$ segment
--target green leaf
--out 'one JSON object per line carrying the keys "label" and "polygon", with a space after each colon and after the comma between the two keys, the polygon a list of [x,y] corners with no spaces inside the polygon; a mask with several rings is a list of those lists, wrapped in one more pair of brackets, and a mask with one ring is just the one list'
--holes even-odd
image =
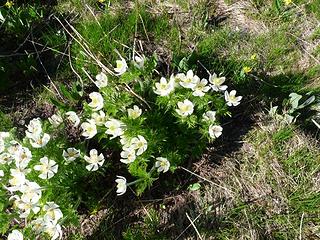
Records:
{"label": "green leaf", "polygon": [[81,96],[82,97],[83,95],[83,90],[80,84],[74,83],[72,86],[72,95],[74,99],[79,100]]}
{"label": "green leaf", "polygon": [[50,100],[52,103],[53,104],[60,109],[67,110],[68,108],[64,103],[60,102],[57,100],[53,98],[50,98]]}
{"label": "green leaf", "polygon": [[298,109],[301,109],[309,105],[314,102],[316,98],[314,97],[316,96],[312,96],[310,97],[304,102],[300,105],[299,104]]}
{"label": "green leaf", "polygon": [[299,101],[302,97],[302,96],[296,93],[292,93],[288,96],[290,97],[289,101],[292,107],[293,112],[296,108],[297,110],[298,104],[299,106]]}
{"label": "green leaf", "polygon": [[8,230],[10,226],[10,216],[9,218],[8,214],[4,213],[0,213],[0,235],[3,234],[5,234]]}
{"label": "green leaf", "polygon": [[184,57],[184,59],[183,57],[179,63],[178,67],[179,71],[187,71],[188,69],[188,65],[187,63],[188,61],[186,57]]}
{"label": "green leaf", "polygon": [[189,185],[188,190],[191,191],[196,191],[200,189],[201,187],[200,183],[196,183]]}
{"label": "green leaf", "polygon": [[67,99],[73,101],[71,100],[75,100],[74,99],[70,92],[66,87],[65,85],[61,85],[60,88],[60,90],[62,93]]}
{"label": "green leaf", "polygon": [[276,9],[278,12],[279,14],[281,12],[282,4],[282,0],[276,0],[274,1]]}

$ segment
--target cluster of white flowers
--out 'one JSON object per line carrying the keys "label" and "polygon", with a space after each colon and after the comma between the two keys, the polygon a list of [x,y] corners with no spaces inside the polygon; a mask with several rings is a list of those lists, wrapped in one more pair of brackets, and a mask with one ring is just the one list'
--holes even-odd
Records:
{"label": "cluster of white flowers", "polygon": [[[65,113],[66,119],[69,122],[75,127],[77,127],[80,123],[80,119],[76,112],[72,111],[69,111]],[[51,124],[53,127],[57,127],[61,125],[63,122],[63,116],[59,113],[55,113],[57,114],[54,114],[50,117],[48,119]]]}
{"label": "cluster of white flowers", "polygon": [[[190,70],[186,73],[188,74],[179,73],[175,75],[171,75],[169,82],[163,77],[161,78],[159,83],[155,83],[154,92],[158,95],[163,96],[167,96],[175,90],[175,88],[183,87],[183,88],[192,90],[192,95],[198,97],[202,97],[211,90],[217,92],[224,92],[224,96],[227,106],[235,106],[239,105],[242,98],[242,96],[236,96],[236,89],[229,92],[227,90],[227,85],[222,85],[225,81],[225,77],[219,77],[215,74],[210,74],[208,79],[201,79]],[[214,111],[209,111],[203,115],[204,121],[208,121],[211,123],[208,129],[209,136],[212,138],[217,138],[221,135],[223,130],[221,126],[215,124],[216,119]],[[182,117],[186,117],[192,115],[194,111],[195,105],[188,99],[183,100],[185,101],[178,101],[177,106],[176,113]]]}
{"label": "cluster of white flowers", "polygon": [[[37,176],[46,182],[57,174],[59,167],[56,161],[49,156],[39,156],[50,140],[50,135],[44,132],[40,118],[35,118],[30,121],[25,132],[26,138],[32,147],[28,148],[13,140],[9,132],[0,132],[0,180],[1,184],[8,193],[9,199],[13,203],[12,207],[24,222],[26,227],[30,226],[37,235],[46,234],[53,240],[62,237],[62,228],[60,224],[64,214],[56,203],[47,201],[43,196],[46,186],[42,187],[36,182],[28,180],[29,176]],[[151,150],[152,142],[148,145],[149,136],[142,133],[133,135],[128,130],[132,121],[142,122],[143,111],[137,104],[123,111],[128,117],[117,119],[106,114],[104,98],[109,82],[105,71],[97,74],[94,83],[99,90],[89,94],[90,101],[84,109],[89,109],[89,117],[81,120],[78,114],[72,110],[63,114],[59,112],[53,115],[48,119],[53,128],[57,128],[65,121],[82,130],[81,135],[87,139],[91,139],[98,134],[104,133],[110,140],[115,139],[120,141],[122,149],[120,156],[120,162],[129,165],[140,160],[151,161],[146,157]],[[186,97],[177,102],[175,112],[180,118],[188,119],[198,108],[191,100],[202,98],[211,91],[223,93],[227,106],[239,106],[242,96],[236,96],[236,90],[228,92],[224,77],[219,77],[215,74],[210,74],[208,79],[201,79],[190,70],[186,73],[171,75],[169,80],[163,77],[155,84],[154,93],[162,97],[170,96],[177,89],[187,89],[183,92],[189,92]],[[96,171],[105,163],[105,156],[96,149],[90,149],[89,154],[81,154],[80,150],[73,147],[63,149],[62,156],[66,165],[71,163],[80,158],[85,162],[87,171]],[[223,129],[217,122],[215,111],[208,111],[203,114],[201,121],[205,122],[209,136],[213,139],[220,137]],[[155,160],[149,174],[157,172],[162,173],[168,172],[171,166],[169,159],[164,156],[156,157],[150,154]],[[129,183],[124,176],[116,176],[116,192],[118,196],[122,195],[127,191],[127,187],[142,179]],[[123,74],[128,70],[127,62],[119,54],[120,60],[116,61],[114,72],[117,77]],[[137,68],[142,69],[145,63],[145,56],[135,55],[133,59],[133,65]],[[8,236],[8,240],[23,240],[23,233],[18,230],[13,230]],[[36,154],[32,154],[32,151],[41,150]]]}
{"label": "cluster of white flowers", "polygon": [[[117,119],[107,117],[103,109],[104,103],[103,96],[97,92],[92,92],[89,96],[91,101],[88,105],[92,110],[93,112],[90,119],[85,120],[81,125],[82,131],[82,136],[88,139],[93,138],[98,132],[100,127],[105,127],[106,129],[105,134],[110,136],[110,139],[114,139],[120,136],[120,142],[122,145],[122,151],[120,154],[121,158],[120,161],[126,164],[129,164],[135,161],[137,157],[143,154],[147,150],[148,146],[147,140],[141,135],[129,138],[125,136],[126,126],[124,123]],[[95,171],[104,164],[105,159],[102,153],[98,154],[97,149],[91,149],[88,156],[84,156],[85,161],[89,163],[86,167],[88,171]],[[155,166],[158,172],[167,172],[170,167],[170,163],[167,158],[161,157],[156,158]],[[125,193],[127,188],[127,180],[122,176],[118,176],[116,180],[117,186],[117,195],[121,195]],[[105,73],[101,72],[96,77],[95,85],[100,89],[108,86],[108,78]],[[135,105],[127,109],[127,116],[133,120],[139,118],[142,114],[142,109]],[[122,75],[128,68],[126,61],[122,58],[116,62],[117,66],[115,69],[116,75]],[[69,162],[75,160],[69,155],[76,156],[80,156],[79,152],[71,148],[64,152],[64,156]],[[160,89],[166,89],[168,93],[174,88],[171,81],[168,85],[163,77]],[[144,64],[145,58],[137,56],[135,58],[134,65],[139,68],[142,68]],[[167,95],[160,93],[164,96]],[[199,85],[197,89],[200,89]]]}
{"label": "cluster of white flowers", "polygon": [[[108,123],[110,121],[106,121],[106,114],[101,110],[103,107],[103,99],[100,93],[94,92],[89,95],[92,101],[89,105],[94,112],[92,114],[92,118],[81,124],[82,131],[82,135],[87,139],[93,138],[97,133],[97,126],[109,126]],[[49,160],[45,157],[40,159],[41,165],[37,165],[33,168],[36,170],[41,171],[40,178],[51,178],[57,171],[58,167],[53,160]],[[105,159],[102,153],[98,154],[98,151],[95,149],[91,149],[88,156],[83,156],[83,159],[89,164],[85,167],[89,171],[95,171],[104,164]],[[69,164],[82,156],[79,149],[73,148],[68,148],[63,151],[62,155],[65,160],[65,164]],[[72,122],[77,127],[80,123],[80,119],[76,113],[72,111],[66,112],[67,120]],[[101,83],[103,77],[107,77],[102,73],[96,77],[100,80],[99,86],[106,86]],[[120,132],[110,126],[114,132],[108,132],[114,136]],[[110,131],[110,127],[106,132]],[[50,121],[53,126],[55,125]],[[115,121],[114,118],[112,121]]]}
{"label": "cluster of white flowers", "polygon": [[[94,137],[98,132],[97,126],[105,126],[107,129],[105,133],[108,135],[111,135],[111,139],[121,136],[124,133],[125,125],[119,120],[111,118],[108,118],[105,113],[102,109],[104,104],[103,102],[104,102],[103,98],[101,94],[97,92],[93,92],[89,94],[89,96],[91,98],[91,102],[88,104],[91,108],[93,112],[91,119],[87,119],[86,122],[81,123],[82,134],[85,138],[90,139]],[[132,116],[135,117],[139,114],[134,112],[132,112]]]}
{"label": "cluster of white flowers", "polygon": [[[81,125],[82,132],[82,136],[89,140],[94,137],[99,133],[105,133],[111,140],[119,137],[122,148],[120,155],[120,162],[127,164],[131,164],[148,149],[148,143],[144,136],[140,135],[128,137],[129,133],[126,133],[127,126],[121,120],[110,117],[104,112],[104,99],[102,94],[105,94],[104,88],[108,87],[109,82],[108,77],[105,72],[97,73],[94,83],[101,92],[93,92],[89,94],[90,101],[88,104],[91,110],[91,117],[84,120]],[[191,69],[186,73],[179,73],[175,75],[171,75],[169,81],[162,76],[159,82],[155,83],[154,92],[158,95],[162,97],[168,96],[178,88],[182,88],[189,89],[194,97],[203,97],[211,91],[223,93],[227,106],[237,106],[243,97],[237,96],[235,90],[228,92],[226,85],[223,85],[225,81],[225,77],[220,77],[215,74],[210,74],[208,79],[200,79]],[[215,111],[209,111],[203,114],[203,121],[208,122],[208,135],[213,139],[221,136],[223,128],[217,124]],[[88,156],[84,156],[84,160],[89,164],[86,167],[88,171],[96,171],[104,164],[105,160],[104,156],[95,149],[91,149]],[[190,98],[177,102],[177,107],[175,111],[180,117],[185,118],[193,114],[196,107],[194,103],[189,100],[192,98],[190,94]],[[164,157],[157,157],[153,169],[164,173],[168,171],[170,167],[170,161]],[[62,153],[67,164],[73,161],[80,156],[80,151],[73,148],[69,148]],[[116,66],[114,70],[116,76],[120,76],[126,72],[128,68],[127,62],[118,54],[121,59],[116,61]],[[117,186],[117,194],[121,195],[125,193],[128,185],[126,179],[122,176],[118,176],[116,180]],[[144,111],[136,105],[127,109],[127,117],[134,120],[140,117]],[[134,56],[133,61],[133,65],[140,69],[144,66],[145,60],[145,56]],[[67,112],[67,119],[77,126],[80,124],[80,119],[75,112]],[[54,127],[63,121],[59,115],[51,117],[50,121]],[[55,172],[53,171],[41,175],[49,177]],[[52,168],[54,163],[46,160],[46,164]]]}
{"label": "cluster of white flowers", "polygon": [[31,120],[27,127],[26,133],[26,137],[29,138],[31,146],[35,148],[41,148],[45,146],[49,141],[50,139],[50,135],[42,131],[42,126],[41,122],[39,118],[36,118]]}
{"label": "cluster of white flowers", "polygon": [[132,163],[136,158],[138,156],[142,155],[147,149],[148,144],[146,140],[143,136],[139,135],[136,137],[134,137],[130,139],[124,136],[122,136],[120,142],[121,142],[123,151],[121,153],[121,159],[120,161],[126,164]]}
{"label": "cluster of white flowers", "polygon": [[[31,218],[32,221],[28,222],[28,226],[31,226],[38,234],[45,233],[49,235],[52,240],[56,239],[62,236],[61,225],[57,222],[64,217],[58,205],[52,202],[45,202],[42,199],[42,194],[44,190],[37,182],[28,180],[28,176],[34,170],[40,172],[39,178],[44,179],[50,179],[58,172],[58,166],[55,161],[49,159],[45,156],[39,160],[40,165],[34,165],[34,160],[31,150],[12,139],[10,133],[4,132],[0,132],[0,168],[6,169],[7,172],[0,170],[0,177],[1,185],[7,190],[10,197],[8,200],[13,202],[13,209],[18,213],[20,218],[26,220]],[[40,119],[35,118],[27,125],[26,135],[29,140],[32,147],[37,148],[43,147],[48,143],[50,136],[42,132],[42,125]],[[18,230],[14,230],[8,235],[8,239],[16,240],[23,239],[23,234]],[[8,182],[4,182],[3,177],[7,176]],[[33,165],[32,169],[29,165]],[[45,140],[38,141],[44,138]]]}

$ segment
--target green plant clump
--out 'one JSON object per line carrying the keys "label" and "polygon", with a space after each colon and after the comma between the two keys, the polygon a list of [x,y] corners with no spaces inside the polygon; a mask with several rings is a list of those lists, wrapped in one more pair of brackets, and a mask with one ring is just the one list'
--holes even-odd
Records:
{"label": "green plant clump", "polygon": [[[205,148],[206,144],[221,136],[222,132],[221,122],[225,116],[229,115],[228,106],[237,106],[242,98],[236,95],[236,90],[228,91],[224,84],[225,78],[210,73],[209,79],[200,79],[191,69],[185,73],[172,74],[168,79],[156,75],[156,58],[146,58],[143,54],[135,53],[134,59],[128,63],[120,54],[113,71],[103,65],[103,70],[96,75],[95,88],[90,90],[86,100],[80,97],[76,89],[69,91],[65,87],[61,87],[62,94],[72,102],[82,105],[81,110],[72,108],[74,106],[53,99],[59,109],[58,112],[43,122],[37,118],[31,120],[27,127],[26,136],[21,142],[14,138],[14,132],[2,132],[0,140],[0,166],[2,181],[5,187],[1,189],[2,200],[1,205],[1,234],[11,231],[10,235],[23,234],[14,228],[22,228],[25,235],[32,237],[36,234],[55,239],[62,235],[61,224],[67,225],[76,218],[77,201],[73,200],[82,197],[77,184],[87,177],[92,178],[104,176],[110,170],[116,173],[116,192],[118,196],[125,194],[128,186],[134,185],[138,196],[160,176],[171,170],[172,172],[189,157],[199,156]],[[65,131],[68,127],[72,129],[80,129],[82,140],[72,144],[68,142]],[[119,163],[109,164],[112,159],[108,159],[108,152],[116,158]],[[13,219],[18,219],[16,224],[12,224]]]}

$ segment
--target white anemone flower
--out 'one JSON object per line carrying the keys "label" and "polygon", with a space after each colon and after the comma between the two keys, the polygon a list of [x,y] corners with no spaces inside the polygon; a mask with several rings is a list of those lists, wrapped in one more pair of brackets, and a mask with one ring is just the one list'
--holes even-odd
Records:
{"label": "white anemone flower", "polygon": [[105,124],[106,120],[106,115],[101,109],[98,114],[97,112],[92,113],[92,117],[91,115],[92,118],[95,122],[97,126],[103,126]]}
{"label": "white anemone flower", "polygon": [[58,171],[58,166],[56,162],[52,160],[50,160],[46,157],[44,157],[40,159],[40,161],[41,165],[35,165],[33,170],[40,171],[41,175],[40,173],[39,178],[44,179],[49,179],[53,177]]}
{"label": "white anemone flower", "polygon": [[177,103],[178,107],[178,109],[176,109],[176,111],[180,116],[185,117],[192,114],[194,110],[194,104],[190,101],[187,99],[185,100],[183,101],[185,102],[179,102]]}
{"label": "white anemone flower", "polygon": [[48,234],[51,238],[51,240],[54,240],[58,238],[62,239],[62,232],[61,225],[56,223],[57,222],[52,221],[48,220],[50,221],[45,221],[45,223],[43,227],[43,231]]}
{"label": "white anemone flower", "polygon": [[31,147],[37,148],[41,148],[45,146],[46,146],[50,139],[50,135],[46,133],[44,133],[43,136],[39,135],[34,137],[35,138],[30,138],[30,144],[33,146]]}
{"label": "white anemone flower", "polygon": [[44,213],[45,211],[44,219],[46,220],[50,220],[56,223],[63,217],[63,213],[62,212],[59,208],[59,205],[58,205],[53,202],[46,202],[46,203],[43,208]]}
{"label": "white anemone flower", "polygon": [[142,108],[141,110],[137,105],[134,105],[133,108],[131,108],[127,109],[128,114],[129,118],[135,119],[141,116],[142,112]]}
{"label": "white anemone flower", "polygon": [[91,149],[89,153],[90,156],[84,156],[85,161],[89,163],[90,164],[86,166],[86,169],[89,171],[94,171],[98,170],[99,166],[102,166],[105,160],[103,154],[98,155],[98,151],[95,149]]}
{"label": "white anemone flower", "polygon": [[13,156],[15,155],[15,153],[19,151],[22,147],[22,145],[20,145],[17,141],[13,140],[11,142],[10,140],[10,145],[7,149],[7,152]]}
{"label": "white anemone flower", "polygon": [[26,180],[25,173],[23,172],[19,169],[10,169],[10,176],[13,177],[9,179],[9,182],[12,187],[9,190],[15,191],[19,189],[24,183],[25,185]]}
{"label": "white anemone flower", "polygon": [[58,127],[63,121],[63,120],[60,114],[53,114],[52,116],[48,118],[49,121],[53,127]]}
{"label": "white anemone flower", "polygon": [[8,236],[7,240],[22,240],[24,239],[23,235],[20,231],[16,230],[13,230]]}
{"label": "white anemone flower", "polygon": [[21,200],[21,201],[18,202],[17,207],[19,208],[20,212],[19,218],[27,218],[31,212],[31,211],[35,214],[37,214],[40,210],[40,208],[38,202],[34,203],[33,203],[29,201],[26,202]]}
{"label": "white anemone flower", "polygon": [[28,165],[32,158],[32,154],[30,150],[26,147],[22,147],[17,151],[13,157],[14,157],[15,161],[16,167],[21,169],[25,169]]}
{"label": "white anemone flower", "polygon": [[104,104],[104,100],[101,94],[97,92],[93,92],[89,94],[89,98],[91,99],[91,102],[87,105],[92,108],[93,111],[98,111],[102,109]]}
{"label": "white anemone flower", "polygon": [[35,118],[31,120],[27,126],[26,135],[29,138],[33,138],[39,136],[42,132],[42,126],[41,122],[39,118]]}
{"label": "white anemone flower", "polygon": [[136,137],[132,138],[131,143],[132,148],[136,150],[137,150],[137,151],[136,155],[138,156],[142,154],[142,153],[146,151],[148,145],[146,140],[143,136],[139,135]]}
{"label": "white anemone flower", "polygon": [[195,76],[192,70],[189,70],[185,76],[181,75],[180,76],[180,81],[179,83],[182,87],[192,89],[196,86],[197,82],[199,82],[200,79],[199,78],[196,74]]}
{"label": "white anemone flower", "polygon": [[68,148],[67,150],[63,150],[63,154],[62,154],[65,160],[69,163],[76,160],[79,156],[80,158],[80,150],[73,148]]}
{"label": "white anemone flower", "polygon": [[179,84],[180,86],[180,82],[182,82],[186,79],[186,75],[183,73],[179,73],[174,76],[176,84]]}
{"label": "white anemone flower", "polygon": [[81,124],[82,131],[83,129],[82,136],[83,136],[87,138],[87,139],[91,139],[92,138],[97,134],[97,130],[96,125],[94,120],[90,119],[91,120],[86,120],[88,121]]}
{"label": "white anemone flower", "polygon": [[[180,73],[176,74],[178,75],[171,74],[170,79],[170,81],[169,81],[173,86],[173,88],[180,87],[179,80]],[[182,74],[185,76],[183,73]],[[183,76],[182,77],[183,79]]]}
{"label": "white anemone flower", "polygon": [[116,192],[118,196],[122,195],[126,192],[127,186],[127,181],[125,177],[121,176],[117,176],[117,179],[115,181],[117,184],[117,190]]}
{"label": "white anemone flower", "polygon": [[123,135],[124,131],[123,130],[123,126],[124,124],[120,121],[115,119],[111,119],[105,123],[105,125],[107,128],[106,134],[111,135],[112,135],[111,139],[115,138],[119,136]]}
{"label": "white anemone flower", "polygon": [[239,105],[242,98],[242,96],[237,96],[236,98],[236,90],[232,90],[232,92],[231,90],[229,94],[228,91],[225,91],[225,99],[227,103],[228,106],[235,106]]}
{"label": "white anemone flower", "polygon": [[10,135],[10,133],[8,132],[0,132],[0,139],[4,139],[9,137]]}
{"label": "white anemone flower", "polygon": [[144,67],[145,59],[146,58],[142,55],[143,56],[136,56],[138,55],[134,56],[134,65],[138,68],[140,69]]}
{"label": "white anemone flower", "polygon": [[114,70],[118,76],[121,75],[126,72],[126,71],[128,67],[126,62],[125,59],[121,58],[121,60],[117,60],[116,63],[116,68],[115,66]]}
{"label": "white anemone flower", "polygon": [[209,136],[212,138],[217,138],[222,135],[223,128],[221,126],[217,125],[210,125],[209,128],[208,133],[209,131]]}
{"label": "white anemone flower", "polygon": [[108,79],[107,75],[103,72],[102,72],[96,75],[96,81],[94,82],[95,84],[99,89],[107,86],[108,84]]}
{"label": "white anemone flower", "polygon": [[71,122],[75,128],[76,127],[80,124],[80,119],[77,114],[76,112],[72,111],[68,111],[67,113],[66,111],[67,119],[67,120]]}
{"label": "white anemone flower", "polygon": [[203,97],[207,91],[208,92],[210,89],[210,88],[211,87],[207,86],[208,81],[206,79],[202,79],[202,80],[197,82],[195,86],[192,88],[193,92],[193,96],[196,96]]}
{"label": "white anemone flower", "polygon": [[35,219],[36,220],[31,221],[32,228],[35,232],[39,234],[39,233],[43,232],[44,227],[46,222],[43,217],[39,217]]}
{"label": "white anemone flower", "polygon": [[128,136],[122,135],[120,137],[120,142],[122,146],[123,150],[126,150],[130,148],[131,146],[131,138],[126,137]]}
{"label": "white anemone flower", "polygon": [[169,82],[163,77],[162,76],[159,83],[155,83],[155,87],[154,92],[158,95],[162,96],[166,96],[170,94],[174,89],[174,81],[170,80]]}
{"label": "white anemone flower", "polygon": [[157,160],[155,164],[155,168],[156,167],[158,172],[162,172],[164,173],[168,171],[170,167],[170,163],[167,158],[161,157],[157,157],[156,160]]}
{"label": "white anemone flower", "polygon": [[228,88],[227,85],[222,85],[225,81],[225,77],[217,77],[217,76],[214,72],[211,76],[211,73],[209,77],[209,82],[212,84],[211,87],[214,91],[224,91]]}
{"label": "white anemone flower", "polygon": [[2,170],[0,170],[0,181],[3,176],[4,178],[4,171]]}
{"label": "white anemone flower", "polygon": [[12,155],[6,152],[5,152],[1,154],[0,155],[0,164],[8,164],[8,165],[12,163],[13,159]]}
{"label": "white anemone flower", "polygon": [[121,157],[120,161],[126,164],[133,163],[136,158],[135,150],[133,149],[127,149],[123,151],[122,151],[120,155]]}
{"label": "white anemone flower", "polygon": [[205,121],[214,122],[216,121],[216,111],[207,111],[207,112],[203,114],[203,118]]}
{"label": "white anemone flower", "polygon": [[21,198],[22,201],[24,202],[37,203],[40,199],[42,195],[41,187],[35,182],[26,181],[26,183],[20,187],[19,191],[22,193]]}

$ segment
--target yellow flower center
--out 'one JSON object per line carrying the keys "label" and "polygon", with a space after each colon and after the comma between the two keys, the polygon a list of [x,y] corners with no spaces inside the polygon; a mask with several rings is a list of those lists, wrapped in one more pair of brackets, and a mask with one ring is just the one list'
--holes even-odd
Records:
{"label": "yellow flower center", "polygon": [[42,165],[41,168],[41,172],[45,173],[49,171],[50,170],[48,165]]}
{"label": "yellow flower center", "polygon": [[118,128],[114,125],[111,125],[109,128],[110,131],[114,131]]}
{"label": "yellow flower center", "polygon": [[183,112],[186,112],[191,110],[191,106],[187,105],[183,105],[181,108],[182,113]]}
{"label": "yellow flower center", "polygon": [[117,63],[116,67],[120,69],[121,67],[122,69],[123,65],[122,61],[117,61]]}
{"label": "yellow flower center", "polygon": [[192,82],[192,78],[186,78],[185,81],[185,83],[191,83]]}
{"label": "yellow flower center", "polygon": [[166,167],[166,165],[167,165],[165,161],[161,161],[163,162],[160,162],[160,166],[162,167]]}
{"label": "yellow flower center", "polygon": [[236,101],[236,97],[234,95],[230,95],[229,98],[230,101]]}
{"label": "yellow flower center", "polygon": [[137,143],[137,147],[140,148],[144,146],[144,143],[140,141]]}
{"label": "yellow flower center", "polygon": [[160,89],[163,90],[165,90],[167,88],[167,84],[163,83],[160,84]]}
{"label": "yellow flower center", "polygon": [[220,78],[214,78],[213,81],[214,85],[220,85],[222,82]]}

